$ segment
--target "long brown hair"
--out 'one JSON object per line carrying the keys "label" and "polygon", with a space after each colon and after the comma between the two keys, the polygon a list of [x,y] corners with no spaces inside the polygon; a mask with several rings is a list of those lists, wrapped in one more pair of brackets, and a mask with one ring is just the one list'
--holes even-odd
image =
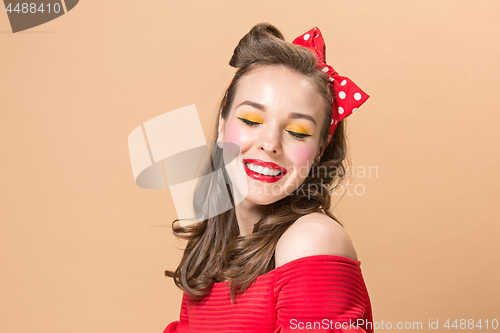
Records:
{"label": "long brown hair", "polygon": [[[268,206],[262,217],[254,226],[252,235],[244,236],[240,235],[234,207],[221,214],[187,226],[182,227],[177,219],[172,224],[173,233],[177,237],[188,241],[181,262],[175,271],[165,271],[165,275],[173,278],[176,285],[194,299],[199,300],[209,293],[214,282],[230,281],[231,299],[236,301],[236,295],[244,292],[257,277],[275,268],[274,257],[275,248],[282,234],[300,217],[315,212],[323,212],[334,220],[340,223],[330,211],[331,205],[331,193],[345,178],[346,141],[344,133],[344,121],[340,121],[334,133],[332,140],[325,149],[318,165],[312,167],[308,176],[298,189],[286,197]],[[229,64],[238,69],[220,104],[220,114],[223,119],[228,118],[239,80],[258,66],[280,65],[305,75],[313,81],[324,101],[324,124],[321,134],[320,146],[327,140],[329,133],[329,125],[332,119],[332,95],[328,77],[316,67],[317,60],[314,54],[305,48],[286,42],[281,32],[275,27],[265,22],[255,26],[240,41],[236,48]],[[224,178],[198,183],[194,195],[193,204],[196,211],[211,210],[222,198],[222,194],[230,182],[224,171]],[[213,166],[208,163],[204,166],[208,175],[214,166],[216,170],[222,165],[221,150],[215,146],[212,152]],[[217,141],[218,116],[212,143]]]}

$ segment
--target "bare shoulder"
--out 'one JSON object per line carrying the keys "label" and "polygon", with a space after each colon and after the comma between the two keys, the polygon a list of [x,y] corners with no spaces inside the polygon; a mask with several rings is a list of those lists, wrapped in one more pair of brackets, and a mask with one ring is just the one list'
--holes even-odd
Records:
{"label": "bare shoulder", "polygon": [[341,225],[326,215],[319,213],[312,213],[300,218],[289,227],[281,237],[278,242],[275,252],[275,268],[286,263],[299,258],[315,255],[334,255],[343,256],[357,261],[357,255],[352,242],[349,236]]}

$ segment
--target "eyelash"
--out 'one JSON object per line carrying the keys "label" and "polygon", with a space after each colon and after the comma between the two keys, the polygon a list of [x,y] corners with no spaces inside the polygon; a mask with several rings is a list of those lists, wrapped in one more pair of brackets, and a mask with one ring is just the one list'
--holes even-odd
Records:
{"label": "eyelash", "polygon": [[261,124],[259,123],[250,121],[250,120],[243,118],[238,117],[238,119],[242,120],[244,123],[250,126],[255,126]]}
{"label": "eyelash", "polygon": [[[286,131],[289,133],[294,137],[297,139],[302,140],[307,137],[311,136],[311,135],[300,133],[290,131]],[[236,117],[245,123],[246,124],[253,127],[258,125],[261,123],[255,122],[253,122],[247,119]]]}

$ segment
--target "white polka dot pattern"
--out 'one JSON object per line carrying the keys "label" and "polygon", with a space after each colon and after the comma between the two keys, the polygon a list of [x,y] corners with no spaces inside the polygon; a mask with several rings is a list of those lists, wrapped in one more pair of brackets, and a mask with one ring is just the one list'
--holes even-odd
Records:
{"label": "white polka dot pattern", "polygon": [[339,122],[349,116],[370,97],[350,79],[344,76],[340,76],[333,68],[326,63],[326,48],[324,40],[320,30],[316,26],[297,38],[291,43],[306,48],[315,54],[318,61],[317,65],[318,69],[325,73],[328,77],[332,90],[331,100],[333,107],[333,111],[332,120],[330,128],[330,138],[332,138],[336,127]]}

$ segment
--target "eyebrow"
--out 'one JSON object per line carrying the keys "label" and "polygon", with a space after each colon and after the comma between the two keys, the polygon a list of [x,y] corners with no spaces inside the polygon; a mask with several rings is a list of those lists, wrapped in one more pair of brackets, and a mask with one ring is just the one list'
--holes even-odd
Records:
{"label": "eyebrow", "polygon": [[[267,107],[264,105],[256,102],[250,101],[245,101],[241,103],[235,108],[235,109],[241,106],[246,105],[250,106],[259,110],[265,112],[267,111]],[[289,118],[294,119],[306,119],[312,121],[317,127],[317,125],[313,117],[307,114],[293,112],[289,114]]]}
{"label": "eyebrow", "polygon": [[267,107],[265,105],[255,102],[249,101],[245,101],[241,103],[235,108],[235,109],[243,105],[247,105],[260,110],[264,112],[267,111]]}

